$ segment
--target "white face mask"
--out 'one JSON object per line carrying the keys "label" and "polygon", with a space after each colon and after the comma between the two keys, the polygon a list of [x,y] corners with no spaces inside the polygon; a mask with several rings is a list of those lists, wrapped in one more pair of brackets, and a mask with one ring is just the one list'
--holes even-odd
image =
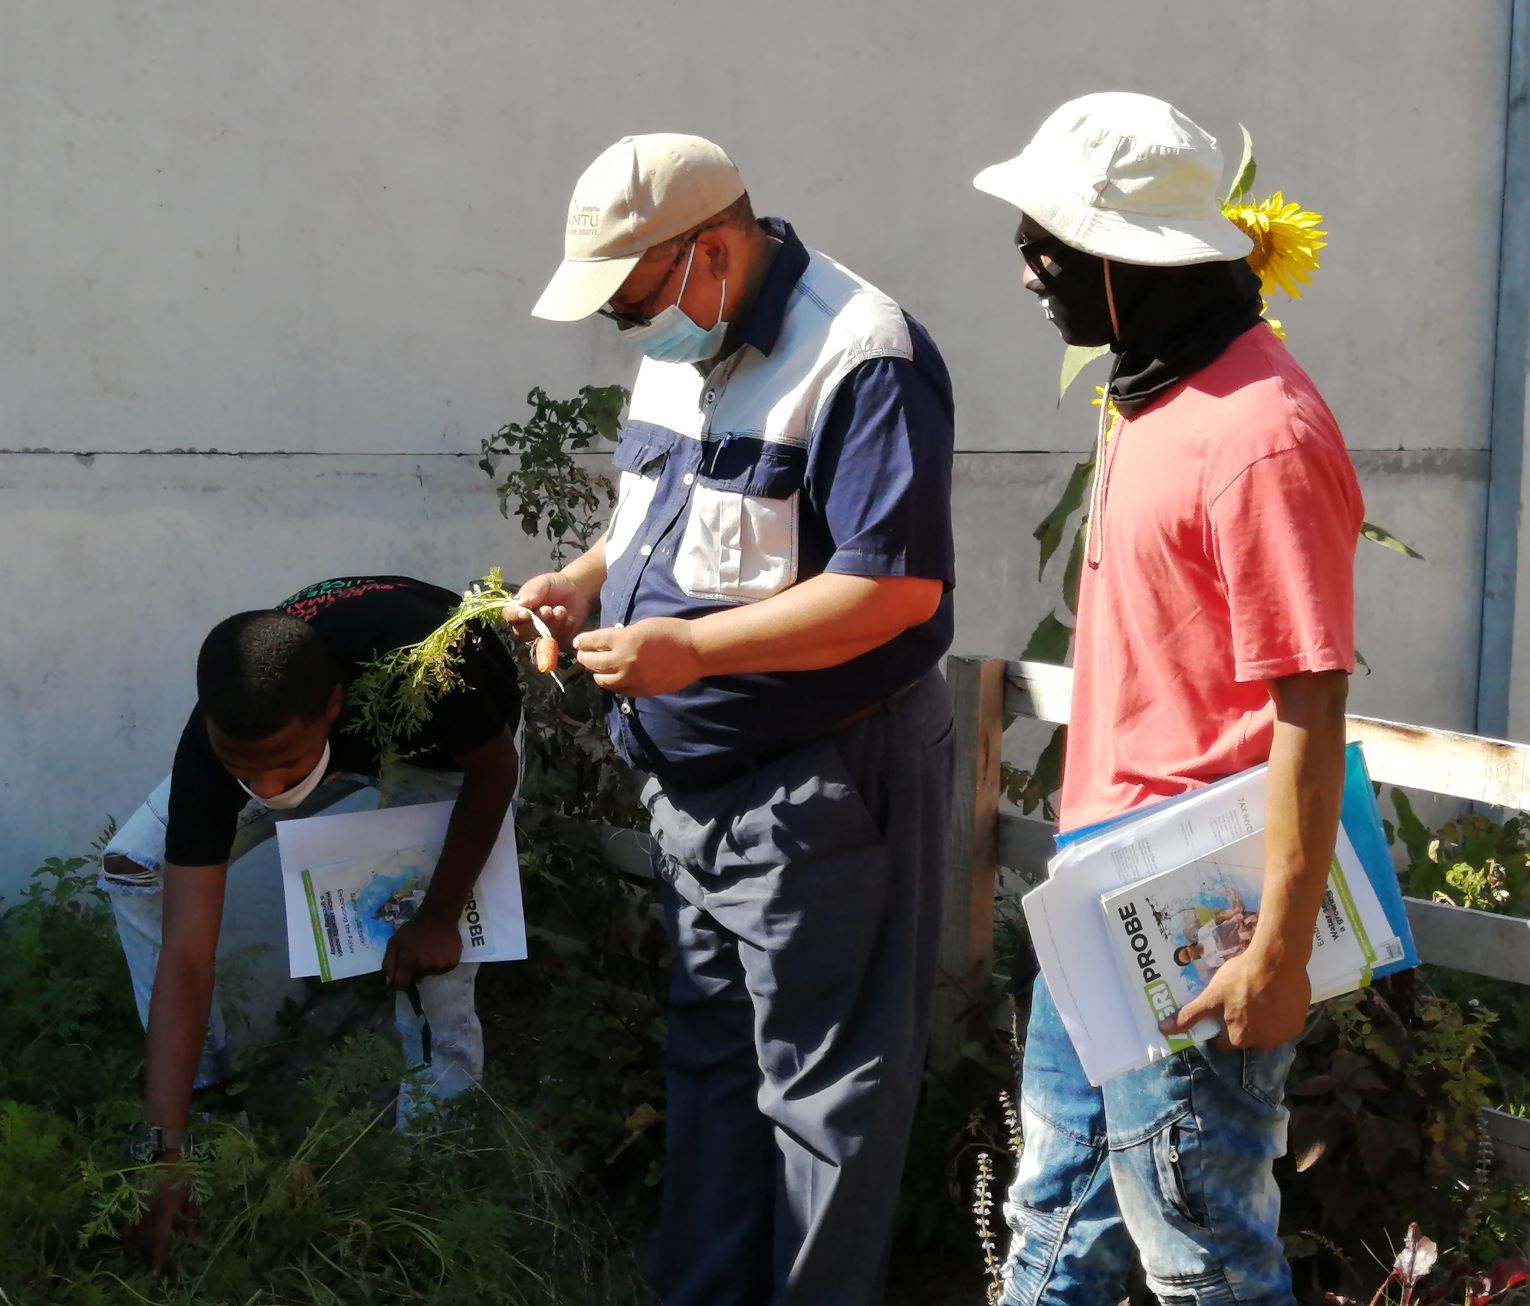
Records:
{"label": "white face mask", "polygon": [[701,328],[678,305],[684,295],[696,248],[694,241],[690,250],[677,301],[663,310],[645,325],[623,328],[621,338],[637,347],[643,354],[658,361],[671,362],[699,362],[713,357],[722,349],[728,326],[721,314],[726,301],[727,279],[722,279],[718,321],[710,328]]}
{"label": "white face mask", "polygon": [[324,778],[330,761],[330,746],[327,738],[323,751],[316,765],[307,777],[291,788],[270,797],[261,797],[241,781],[237,781],[244,791],[271,810],[289,810],[297,807],[308,797]]}

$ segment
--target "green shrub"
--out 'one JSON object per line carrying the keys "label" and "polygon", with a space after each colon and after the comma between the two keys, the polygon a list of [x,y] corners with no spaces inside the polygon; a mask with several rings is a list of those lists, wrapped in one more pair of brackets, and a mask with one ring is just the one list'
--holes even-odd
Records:
{"label": "green shrub", "polygon": [[96,859],[81,857],[66,860],[51,858],[37,870],[18,901],[0,916],[1,956],[0,976],[0,1099],[16,1098],[72,1116],[77,1112],[99,1113],[105,1101],[134,1098],[139,1088],[143,1041],[134,1010],[128,971],[103,894],[96,884]]}
{"label": "green shrub", "polygon": [[[1496,1174],[1479,1119],[1483,1107],[1502,1105],[1522,1114],[1530,1103],[1530,1007],[1523,988],[1436,966],[1425,966],[1325,1006],[1316,1026],[1302,1043],[1290,1082],[1291,1148],[1281,1170],[1285,1221],[1301,1279],[1331,1285],[1342,1271],[1352,1292],[1365,1281],[1390,1232],[1416,1222],[1436,1234],[1453,1257],[1487,1265],[1530,1240],[1530,1188]],[[1420,821],[1403,793],[1392,791],[1398,821],[1391,831],[1408,855],[1402,885],[1408,895],[1499,913],[1527,914],[1530,907],[1530,822],[1518,815],[1501,822],[1469,812],[1432,831]]]}

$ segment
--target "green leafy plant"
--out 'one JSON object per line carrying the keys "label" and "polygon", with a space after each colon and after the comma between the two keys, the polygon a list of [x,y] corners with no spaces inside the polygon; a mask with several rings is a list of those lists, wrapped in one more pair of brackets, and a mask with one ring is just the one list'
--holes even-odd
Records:
{"label": "green leafy plant", "polygon": [[[595,542],[616,494],[608,478],[580,464],[579,457],[598,439],[615,440],[627,392],[620,386],[586,387],[571,401],[554,401],[538,387],[527,397],[534,410],[528,422],[508,424],[483,442],[482,468],[494,481],[501,507],[508,517],[512,501],[523,533],[548,539],[551,565],[557,568]],[[563,829],[576,819],[633,827],[642,820],[627,770],[616,756],[603,722],[604,701],[597,685],[576,666],[570,669],[561,694],[548,678],[531,672],[524,646],[520,648],[527,723],[524,791],[528,844],[547,845],[539,836],[556,834],[544,823],[553,822]]]}
{"label": "green leafy plant", "polygon": [[[216,1124],[179,1170],[200,1212],[178,1239],[176,1274],[163,1286],[128,1268],[115,1253],[114,1242],[142,1213],[159,1170],[94,1155],[82,1164],[66,1226],[78,1228],[79,1251],[54,1268],[51,1301],[144,1299],[188,1304],[311,1302],[347,1306],[380,1302],[558,1304],[639,1299],[634,1276],[611,1229],[566,1180],[540,1132],[521,1114],[500,1106],[487,1091],[476,1094],[428,1134],[407,1138],[386,1127],[366,1091],[399,1060],[391,1047],[365,1037],[341,1046],[321,1065],[309,1106],[280,1130]],[[22,1231],[65,1250],[63,1238],[23,1217]]]}
{"label": "green leafy plant", "polygon": [[[489,1022],[501,1021],[522,1052],[513,1101],[526,1104],[569,1166],[597,1181],[618,1209],[641,1212],[650,1201],[660,1164],[657,1123],[662,1120],[663,937],[650,881],[614,876],[603,857],[604,832],[643,824],[632,775],[616,755],[604,724],[604,696],[577,664],[565,666],[561,686],[533,669],[525,644],[510,643],[521,670],[525,731],[517,830],[527,914],[533,926],[532,965],[480,981],[480,1007]],[[609,479],[580,461],[600,439],[615,439],[626,391],[611,387],[586,387],[572,400],[554,400],[538,387],[529,394],[530,419],[509,423],[484,441],[481,467],[494,481],[502,513],[549,544],[550,565],[557,568],[596,539],[615,494]],[[449,618],[426,639],[378,660],[365,669],[349,694],[355,726],[388,752],[427,718],[432,703],[458,676],[463,636],[470,630],[498,638],[502,610],[517,589],[496,567],[469,590]]]}
{"label": "green leafy plant", "polygon": [[[1390,790],[1397,821],[1390,829],[1408,854],[1403,876],[1404,891],[1412,896],[1498,914],[1530,917],[1530,819],[1519,813],[1499,822],[1481,812],[1466,812],[1449,819],[1436,832],[1421,822],[1403,790]],[[1445,969],[1425,968],[1435,990],[1465,1008],[1489,1010],[1497,1014],[1485,1051],[1491,1104],[1521,1114],[1530,1111],[1530,1006],[1522,986]]]}
{"label": "green leafy plant", "polygon": [[464,638],[473,632],[500,625],[502,608],[513,598],[497,566],[464,593],[462,601],[443,623],[422,641],[386,653],[367,665],[347,689],[348,718],[344,729],[374,741],[382,756],[384,770],[397,757],[403,742],[418,733],[430,720],[432,707],[458,680]]}
{"label": "green leafy plant", "polygon": [[[1504,1106],[1522,1113],[1530,1102],[1530,1019],[1522,988],[1428,965],[1325,1007],[1316,1026],[1300,1046],[1291,1079],[1291,1153],[1282,1182],[1287,1220],[1310,1282],[1330,1281],[1338,1262],[1353,1293],[1365,1277],[1360,1266],[1338,1252],[1335,1241],[1354,1249],[1384,1245],[1384,1233],[1410,1214],[1442,1234],[1465,1262],[1489,1265],[1530,1236],[1530,1189],[1494,1173],[1492,1148],[1479,1123],[1483,1106]],[[1388,828],[1408,854],[1402,884],[1409,895],[1498,912],[1527,910],[1530,824],[1519,814],[1500,822],[1479,813],[1463,813],[1433,831],[1420,820],[1404,792],[1391,793],[1398,820]],[[1465,1269],[1409,1301],[1467,1301]],[[1395,1278],[1381,1289],[1383,1294],[1405,1285]]]}
{"label": "green leafy plant", "polygon": [[100,863],[92,856],[50,859],[35,872],[19,900],[0,915],[0,1028],[4,1051],[0,1056],[0,1099],[18,1099],[68,1115],[83,1111],[123,1115],[131,1111],[130,1097],[136,1090],[143,1049],[132,1006],[132,993],[126,966],[102,892],[95,881]]}
{"label": "green leafy plant", "polygon": [[1501,914],[1530,915],[1530,820],[1519,814],[1500,822],[1478,812],[1465,812],[1446,822],[1437,832],[1429,830],[1417,816],[1405,792],[1395,788],[1390,791],[1397,820],[1391,831],[1402,843],[1409,857],[1403,880],[1410,895]]}
{"label": "green leafy plant", "polygon": [[[498,976],[506,1023],[529,1055],[535,1086],[525,1085],[528,1103],[570,1164],[595,1179],[619,1217],[640,1224],[651,1218],[662,1161],[664,993],[667,949],[651,880],[619,876],[605,862],[605,831],[646,826],[631,772],[616,755],[604,722],[604,695],[576,663],[564,672],[564,691],[532,670],[524,645],[519,646],[526,723],[522,799],[517,826],[528,918],[536,923],[531,967]],[[512,504],[523,532],[546,539],[553,568],[590,546],[600,532],[615,493],[609,479],[579,462],[598,439],[615,439],[626,390],[586,386],[573,401],[554,401],[538,388],[528,398],[535,412],[526,423],[510,423],[484,442],[483,470],[492,477],[505,515]]]}
{"label": "green leafy plant", "polygon": [[[574,456],[595,447],[597,440],[615,441],[628,392],[621,386],[583,387],[572,400],[553,400],[538,386],[527,395],[533,414],[525,423],[510,423],[483,441],[482,470],[492,478],[499,476],[496,486],[502,514],[508,518],[513,508],[526,535],[543,534],[550,543],[554,565],[562,565],[570,551],[585,549],[593,538],[592,527],[615,500],[610,480],[579,465]],[[501,463],[507,456],[515,464],[501,476]]]}
{"label": "green leafy plant", "polygon": [[897,1240],[908,1254],[923,1259],[965,1249],[971,1229],[964,1212],[964,1195],[972,1192],[983,1157],[1007,1149],[1007,1129],[993,1108],[1015,1077],[1012,1042],[996,1031],[988,1030],[964,1045],[955,1066],[926,1074],[913,1124],[897,1217]]}
{"label": "green leafy plant", "polygon": [[1472,1255],[1484,1257],[1530,1233],[1530,1211],[1522,1190],[1494,1176],[1479,1114],[1489,1102],[1486,1045],[1495,1016],[1484,1008],[1465,1008],[1430,990],[1410,974],[1325,1004],[1299,1048],[1286,1093],[1291,1111],[1289,1152],[1276,1168],[1283,1195],[1283,1221],[1297,1278],[1312,1287],[1331,1286],[1339,1273],[1353,1292],[1364,1275],[1356,1257],[1363,1248],[1384,1245],[1385,1231],[1411,1212]]}

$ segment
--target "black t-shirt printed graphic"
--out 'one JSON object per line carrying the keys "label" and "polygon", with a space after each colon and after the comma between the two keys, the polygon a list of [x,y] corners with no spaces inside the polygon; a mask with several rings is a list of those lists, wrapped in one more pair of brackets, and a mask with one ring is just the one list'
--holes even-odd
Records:
{"label": "black t-shirt printed graphic", "polygon": [[[460,600],[459,594],[407,576],[336,578],[311,585],[275,606],[311,624],[320,634],[348,686],[364,665],[382,654],[418,642],[439,626]],[[456,769],[454,758],[484,745],[507,728],[513,731],[520,721],[521,700],[514,658],[494,634],[480,633],[463,647],[462,683],[435,703],[428,724],[417,736],[401,742],[400,752],[413,765],[444,770]],[[200,706],[192,710],[176,751],[169,795],[165,857],[172,864],[192,866],[216,865],[226,861],[233,844],[239,815],[251,798],[218,761],[209,742]],[[373,742],[345,731],[345,711],[330,733],[330,771],[376,776],[381,759]]]}

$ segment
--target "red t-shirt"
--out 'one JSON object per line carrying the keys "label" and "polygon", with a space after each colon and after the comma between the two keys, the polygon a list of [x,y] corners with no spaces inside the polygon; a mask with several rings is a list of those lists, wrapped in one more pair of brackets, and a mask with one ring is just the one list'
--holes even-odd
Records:
{"label": "red t-shirt", "polygon": [[1088,552],[1101,554],[1098,567],[1085,560],[1079,591],[1074,683],[1060,809],[1062,829],[1080,828],[1267,761],[1275,722],[1266,681],[1295,673],[1355,669],[1353,559],[1364,510],[1360,490],[1337,423],[1310,380],[1267,326],[1260,324],[1238,337],[1220,357],[1132,419],[1120,421],[1107,447],[1101,535]]}

